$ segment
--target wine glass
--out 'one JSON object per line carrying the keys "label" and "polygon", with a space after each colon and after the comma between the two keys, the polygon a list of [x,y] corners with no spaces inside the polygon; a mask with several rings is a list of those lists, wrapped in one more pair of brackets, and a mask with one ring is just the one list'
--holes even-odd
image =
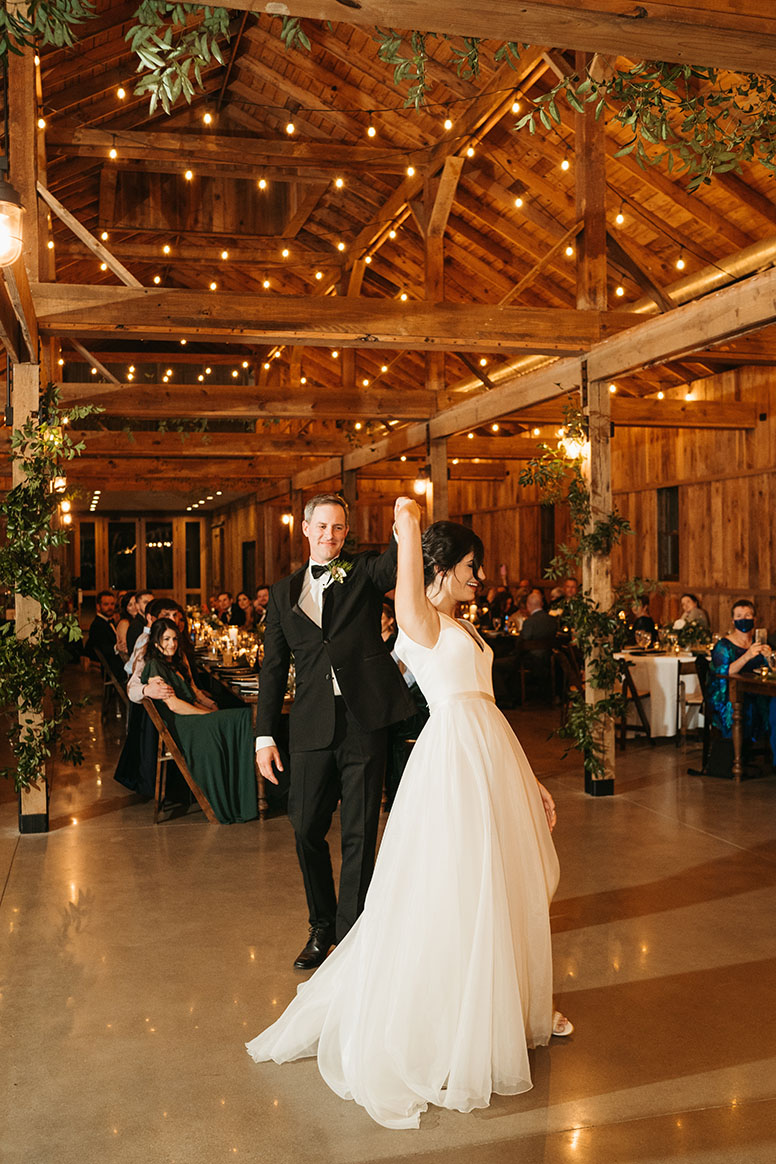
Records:
{"label": "wine glass", "polygon": [[647,649],[651,643],[651,633],[647,630],[635,630],[635,639],[636,645],[642,649]]}
{"label": "wine glass", "polygon": [[492,628],[494,632],[498,632],[501,628],[501,617],[493,617],[491,621]]}

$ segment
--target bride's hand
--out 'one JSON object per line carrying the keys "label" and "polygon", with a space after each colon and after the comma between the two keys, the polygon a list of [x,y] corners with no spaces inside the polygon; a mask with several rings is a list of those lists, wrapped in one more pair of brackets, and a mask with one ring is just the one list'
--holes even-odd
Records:
{"label": "bride's hand", "polygon": [[405,513],[414,518],[419,524],[421,519],[421,512],[419,507],[413,499],[405,496],[401,496],[396,499],[394,510],[394,523],[398,520],[400,514]]}
{"label": "bride's hand", "polygon": [[552,832],[555,826],[557,819],[557,815],[554,801],[548,790],[538,781],[537,782],[550,830]]}

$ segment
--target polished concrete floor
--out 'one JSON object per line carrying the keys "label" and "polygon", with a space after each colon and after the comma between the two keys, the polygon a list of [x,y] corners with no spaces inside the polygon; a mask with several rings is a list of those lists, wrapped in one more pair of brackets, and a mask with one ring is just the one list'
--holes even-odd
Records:
{"label": "polished concrete floor", "polygon": [[[775,1164],[776,1150],[776,776],[737,785],[688,776],[698,749],[634,745],[618,758],[617,794],[598,801],[584,796],[577,767],[548,736],[557,713],[533,709],[509,714],[515,728],[559,805],[558,846],[563,876],[553,909],[556,1000],[577,1025],[574,1036],[533,1053],[534,1090],[467,1116],[430,1109],[417,1132],[389,1132],[325,1088],[313,1061],[257,1066],[242,1045],[274,1018],[293,994],[298,980],[290,965],[306,936],[305,906],[287,819],[209,827],[199,812],[153,827],[151,809],[111,779],[122,731],[119,720],[102,726],[94,706],[78,714],[87,759],[81,769],[61,771],[53,788],[50,834],[18,838],[14,803],[6,790],[0,798],[0,1040],[0,1159],[6,1164],[157,1164],[211,1164],[232,1159],[280,1164],[348,1164],[399,1160],[414,1164],[645,1164]],[[96,688],[96,678],[73,672],[75,686]]]}

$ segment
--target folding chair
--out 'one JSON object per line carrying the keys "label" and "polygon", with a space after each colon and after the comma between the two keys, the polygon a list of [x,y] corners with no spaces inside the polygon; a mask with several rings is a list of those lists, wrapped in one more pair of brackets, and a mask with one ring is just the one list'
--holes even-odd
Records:
{"label": "folding chair", "polygon": [[99,649],[94,649],[101,669],[103,684],[101,706],[101,721],[105,722],[108,718],[109,710],[117,697],[123,703],[125,712],[128,717],[130,701],[125,688],[116,677],[111,669],[105,656]]}
{"label": "folding chair", "polygon": [[158,823],[159,816],[166,792],[167,764],[171,761],[176,765],[197,802],[210,823],[218,823],[212,808],[205,794],[195,781],[183,755],[172,734],[157,710],[152,700],[146,697],[141,701],[158,733],[158,743],[155,788],[154,824]]}
{"label": "folding chair", "polygon": [[[711,745],[711,717],[707,704],[707,684],[710,661],[705,655],[697,655],[693,662],[680,663],[678,669],[677,700],[677,738],[681,729],[681,742],[685,743],[687,734],[687,723],[690,708],[695,706],[703,716],[702,741],[702,772],[706,771]],[[688,693],[682,679],[682,675],[697,674],[699,691]]]}
{"label": "folding chair", "polygon": [[567,720],[571,693],[584,690],[584,680],[577,656],[569,645],[562,645],[555,648],[552,653],[553,662],[556,669],[556,674],[560,672],[561,726],[565,725]]}

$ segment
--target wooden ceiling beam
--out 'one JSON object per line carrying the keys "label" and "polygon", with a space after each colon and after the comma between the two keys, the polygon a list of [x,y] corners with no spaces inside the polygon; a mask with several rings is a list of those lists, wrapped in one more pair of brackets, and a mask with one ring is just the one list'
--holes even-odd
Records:
{"label": "wooden ceiling beam", "polygon": [[197,433],[97,430],[70,431],[71,440],[85,443],[87,456],[104,455],[132,459],[153,456],[162,456],[175,461],[196,458],[251,458],[257,456],[272,458],[298,457],[319,459],[346,454],[352,447],[343,436],[282,436],[266,433]]}
{"label": "wooden ceiling beam", "polygon": [[[636,20],[632,14],[604,9],[600,0],[533,0],[516,6],[509,0],[469,0],[465,3],[440,5],[434,0],[359,0],[357,7],[344,7],[336,0],[288,0],[284,8],[290,15],[339,22],[346,16],[347,23],[480,37],[485,29],[490,40],[514,41],[608,54],[625,54],[631,58],[686,63],[772,75],[776,58],[776,20],[755,0],[742,0],[738,4],[713,7],[668,0],[639,12]],[[214,6],[258,12],[266,11],[266,0],[215,0]]]}
{"label": "wooden ceiling beam", "polygon": [[167,335],[202,341],[350,347],[374,346],[418,350],[546,353],[581,353],[604,337],[633,325],[635,317],[628,313],[504,307],[463,303],[417,304],[409,314],[401,302],[340,297],[273,297],[182,290],[40,283],[32,287],[41,334],[115,339],[118,333],[153,340]]}
{"label": "wooden ceiling beam", "polygon": [[191,419],[204,417],[237,418],[276,418],[335,419],[351,418],[411,420],[430,417],[435,407],[434,398],[426,391],[364,390],[347,393],[338,388],[321,390],[309,385],[298,389],[277,386],[236,388],[232,385],[124,384],[117,389],[105,384],[64,382],[59,385],[63,406],[88,401],[102,407],[106,416]]}
{"label": "wooden ceiling beam", "polygon": [[[168,255],[163,254],[161,241],[125,242],[118,238],[110,238],[110,252],[120,259],[158,264],[214,265],[223,263],[222,252],[227,248],[229,263],[240,265],[257,265],[268,268],[289,269],[302,265],[316,268],[323,264],[342,263],[338,251],[322,242],[317,251],[299,247],[296,240],[290,243],[282,238],[265,239],[248,245],[239,240],[236,244],[209,245],[205,243],[197,246],[176,241],[169,243],[171,250]],[[67,239],[56,242],[56,252],[59,257],[85,258],[90,253],[85,244]],[[287,259],[282,257],[282,249],[287,246],[291,253]],[[118,234],[114,227],[112,234]]]}

